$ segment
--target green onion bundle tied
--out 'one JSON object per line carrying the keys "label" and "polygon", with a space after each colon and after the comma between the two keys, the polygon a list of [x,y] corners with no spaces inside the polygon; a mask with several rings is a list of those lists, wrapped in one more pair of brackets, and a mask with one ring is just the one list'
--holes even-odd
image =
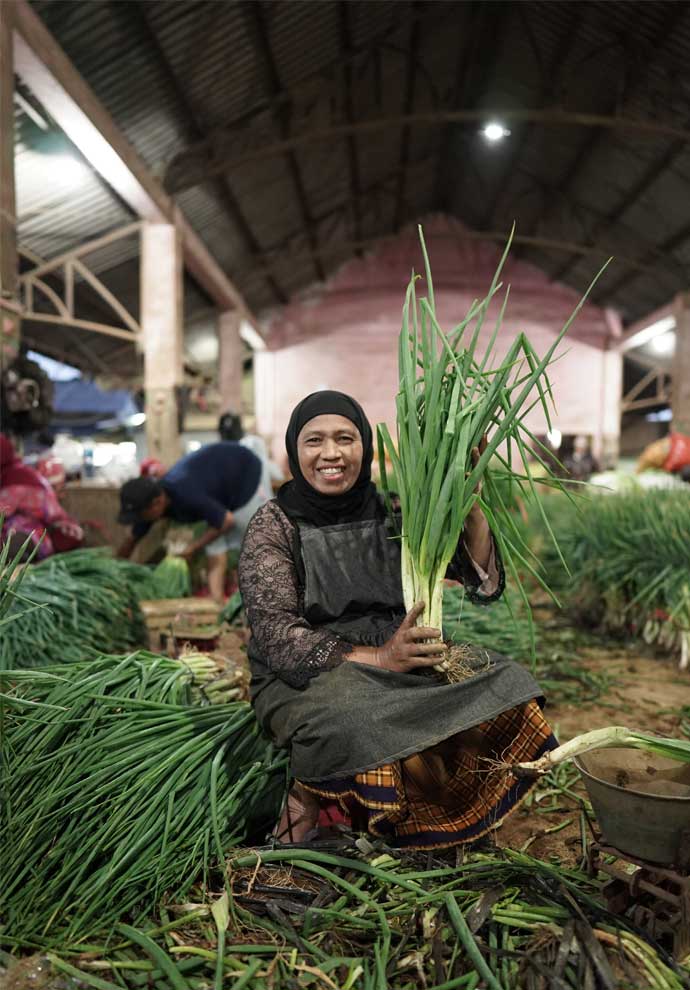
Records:
{"label": "green onion bundle tied", "polygon": [[[379,461],[384,492],[394,488],[400,499],[402,519],[402,579],[406,609],[423,600],[426,606],[418,624],[442,628],[442,582],[472,507],[478,502],[490,524],[505,563],[526,601],[517,571],[518,562],[544,586],[514,520],[503,493],[517,487],[526,494],[535,490],[527,455],[534,456],[547,473],[546,484],[558,485],[539,454],[540,444],[522,419],[533,406],[540,404],[550,430],[549,402],[553,402],[547,368],[558,346],[587,297],[590,287],[543,358],[539,358],[524,333],[518,333],[501,361],[492,361],[509,294],[506,290],[487,341],[483,332],[490,304],[501,288],[499,280],[510,246],[509,240],[485,299],[473,302],[463,321],[446,335],[437,320],[431,271],[420,226],[419,231],[426,272],[427,296],[418,301],[414,274],[407,288],[399,344],[399,391],[397,397],[397,448],[385,424],[378,426]],[[474,464],[472,451],[486,435],[489,441]],[[389,482],[385,467],[386,453],[394,468]],[[498,461],[503,470],[488,470],[492,457]]]}
{"label": "green onion bundle tied", "polygon": [[184,558],[168,555],[157,565],[153,572],[152,579],[153,598],[181,598],[191,596],[191,584],[189,566]]}

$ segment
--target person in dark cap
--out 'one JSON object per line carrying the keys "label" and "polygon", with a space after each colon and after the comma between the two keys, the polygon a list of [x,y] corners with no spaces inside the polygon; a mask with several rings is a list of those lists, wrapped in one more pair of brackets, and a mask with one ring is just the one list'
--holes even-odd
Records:
{"label": "person in dark cap", "polygon": [[[424,605],[418,602],[406,615],[401,577],[400,515],[388,509],[371,479],[373,444],[371,427],[359,403],[343,393],[323,390],[306,397],[293,411],[285,437],[292,479],[251,519],[240,554],[239,579],[250,631],[251,700],[259,723],[276,744],[289,750],[293,784],[274,837],[282,841],[305,842],[318,820],[320,802],[337,800],[356,825],[394,845],[426,849],[471,842],[496,827],[527,793],[534,782],[489,770],[499,759],[508,765],[534,759],[558,745],[541,711],[542,690],[525,667],[489,650],[467,647],[468,677],[458,683],[446,683],[427,668],[439,663],[446,650],[439,629],[415,625]],[[487,604],[500,596],[505,582],[498,550],[481,507],[472,508],[445,576],[463,583],[470,601]]]}
{"label": "person in dark cap", "polygon": [[144,537],[154,522],[164,518],[184,523],[207,522],[208,528],[200,537],[189,544],[181,555],[188,559],[203,548],[207,557],[209,590],[216,601],[223,602],[228,550],[239,550],[247,525],[255,512],[271,495],[261,485],[262,467],[260,460],[249,450],[238,443],[221,442],[208,445],[183,457],[161,478],[139,477],[125,483],[120,490],[121,509],[118,522],[132,527],[131,535],[120,548],[118,556],[129,557],[138,541]]}

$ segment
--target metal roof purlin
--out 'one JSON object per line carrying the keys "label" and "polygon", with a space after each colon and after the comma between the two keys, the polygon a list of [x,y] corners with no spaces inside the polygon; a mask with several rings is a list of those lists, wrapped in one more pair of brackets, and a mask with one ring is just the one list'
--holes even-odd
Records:
{"label": "metal roof purlin", "polygon": [[[372,134],[394,129],[450,123],[473,123],[485,121],[487,117],[494,116],[506,123],[534,123],[547,127],[576,127],[635,133],[690,142],[690,128],[646,118],[555,109],[518,109],[498,105],[492,107],[455,110],[442,109],[359,120],[351,124],[319,125],[277,141],[270,138],[264,143],[253,139],[251,145],[242,149],[241,134],[234,134],[233,150],[215,155],[208,140],[190,146],[173,158],[166,171],[165,186],[172,195],[195,186],[222,172],[279,156],[317,144],[328,144],[351,135]],[[230,135],[221,129],[216,132],[218,141]]]}
{"label": "metal roof purlin", "polygon": [[227,277],[182,213],[155,178],[119,129],[110,115],[81,76],[26,0],[11,0],[14,31],[15,71],[31,89],[64,132],[99,173],[139,217],[150,221],[176,223],[182,237],[185,265],[191,274],[221,309],[238,309],[255,328],[258,324],[239,291]]}

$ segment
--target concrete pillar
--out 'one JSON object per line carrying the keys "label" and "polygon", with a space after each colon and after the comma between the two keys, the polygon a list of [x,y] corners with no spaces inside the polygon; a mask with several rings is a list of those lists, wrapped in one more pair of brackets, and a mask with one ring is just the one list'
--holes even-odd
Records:
{"label": "concrete pillar", "polygon": [[599,429],[593,441],[593,452],[603,468],[615,467],[619,454],[622,392],[623,357],[620,351],[612,348],[602,353],[602,368]]}
{"label": "concrete pillar", "polygon": [[0,368],[11,362],[18,352],[20,329],[20,307],[18,297],[18,262],[16,236],[16,207],[14,161],[14,76],[12,30],[12,5],[0,2]]}
{"label": "concrete pillar", "polygon": [[149,456],[158,458],[167,466],[171,466],[182,454],[178,425],[177,390],[183,383],[182,341],[183,279],[181,241],[176,227],[171,224],[144,223],[142,227],[141,248],[141,278],[140,282],[142,343],[144,358],[144,381],[146,401],[146,433]]}
{"label": "concrete pillar", "polygon": [[239,414],[242,410],[242,389],[244,348],[240,335],[241,314],[236,310],[220,312],[218,319],[219,365],[218,374],[219,378],[220,408],[221,414],[229,411]]}
{"label": "concrete pillar", "polygon": [[673,430],[690,436],[690,292],[679,293],[675,301],[676,337],[676,346],[672,374],[672,422]]}

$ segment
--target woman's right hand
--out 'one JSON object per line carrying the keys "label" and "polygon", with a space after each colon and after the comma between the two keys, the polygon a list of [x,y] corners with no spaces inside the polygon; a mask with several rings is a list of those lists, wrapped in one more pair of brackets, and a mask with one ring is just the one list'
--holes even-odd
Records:
{"label": "woman's right hand", "polygon": [[441,630],[430,627],[416,626],[417,619],[422,613],[425,606],[423,602],[415,605],[408,613],[397,631],[383,646],[375,648],[375,664],[391,671],[406,673],[420,667],[434,666],[439,663],[447,649],[441,639]]}

